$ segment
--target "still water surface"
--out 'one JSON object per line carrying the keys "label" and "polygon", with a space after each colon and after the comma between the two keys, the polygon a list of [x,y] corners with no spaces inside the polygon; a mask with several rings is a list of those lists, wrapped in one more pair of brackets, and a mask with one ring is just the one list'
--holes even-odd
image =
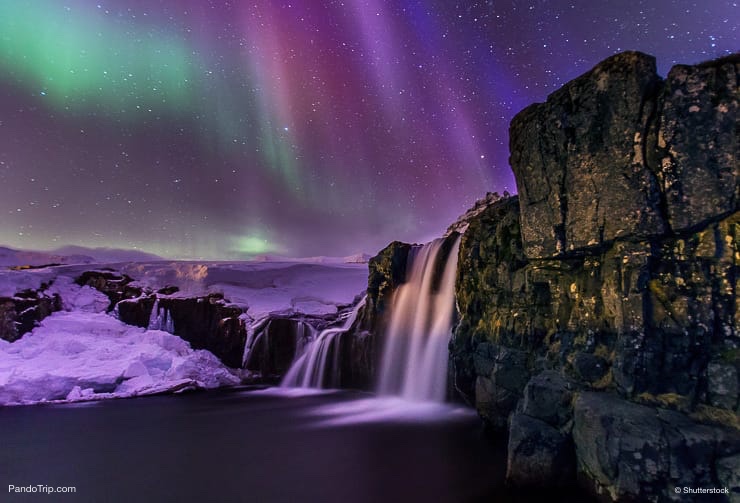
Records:
{"label": "still water surface", "polygon": [[[500,491],[505,459],[483,434],[477,417],[471,410],[439,405],[411,405],[353,392],[315,394],[275,390],[242,390],[71,404],[0,408],[0,500],[21,501],[218,501],[281,502],[437,502],[508,501],[516,496]],[[77,486],[75,495],[7,494],[7,485]]]}

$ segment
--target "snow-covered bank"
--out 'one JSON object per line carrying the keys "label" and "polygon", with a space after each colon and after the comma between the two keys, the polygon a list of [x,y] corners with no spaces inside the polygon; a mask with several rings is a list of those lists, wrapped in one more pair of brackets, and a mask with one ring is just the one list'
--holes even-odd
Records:
{"label": "snow-covered bank", "polygon": [[[127,274],[130,286],[141,291],[141,299],[150,298],[162,287],[177,287],[167,295],[159,293],[160,299],[191,299],[219,292],[225,297],[220,303],[244,310],[239,319],[247,333],[254,333],[256,326],[273,316],[289,316],[297,314],[331,316],[350,303],[366,286],[367,268],[365,264],[325,264],[278,262],[162,262],[108,264],[94,267],[84,264],[21,270],[0,270],[0,297],[5,297],[11,306],[23,304],[26,294],[55,300],[59,312],[32,320],[29,329],[41,319],[40,325],[30,332],[17,334],[20,338],[0,338],[0,404],[20,404],[59,400],[75,400],[133,396],[198,387],[209,388],[239,384],[240,378],[209,351],[193,349],[185,339],[190,340],[187,330],[177,332],[179,336],[157,330],[147,330],[125,324],[112,314],[106,314],[111,298],[89,286],[79,286],[75,282],[85,271],[96,270]],[[195,347],[207,347],[223,358],[221,353],[196,340]],[[239,347],[239,359],[244,351]]]}
{"label": "snow-covered bank", "polygon": [[74,311],[56,313],[47,318],[31,333],[13,343],[0,340],[0,404],[26,404],[56,400],[74,400],[137,396],[187,388],[213,388],[237,384],[241,381],[213,355],[206,350],[193,350],[187,342],[176,336],[157,330],[147,330],[127,325],[104,313]]}

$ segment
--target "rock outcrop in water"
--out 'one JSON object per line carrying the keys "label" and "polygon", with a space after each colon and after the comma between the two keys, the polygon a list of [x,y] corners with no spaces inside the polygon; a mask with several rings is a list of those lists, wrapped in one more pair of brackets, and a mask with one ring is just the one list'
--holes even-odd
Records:
{"label": "rock outcrop in water", "polygon": [[600,494],[614,498],[673,499],[675,487],[733,487],[726,473],[737,473],[740,448],[738,386],[740,339],[738,172],[737,164],[738,86],[740,59],[736,56],[696,66],[674,66],[665,82],[656,74],[654,58],[637,52],[616,55],[551,95],[545,104],[532,105],[516,116],[511,125],[511,160],[520,196],[497,202],[472,218],[461,243],[457,290],[460,318],[451,347],[457,384],[491,425],[510,428],[508,477],[512,482],[550,484],[576,474]]}

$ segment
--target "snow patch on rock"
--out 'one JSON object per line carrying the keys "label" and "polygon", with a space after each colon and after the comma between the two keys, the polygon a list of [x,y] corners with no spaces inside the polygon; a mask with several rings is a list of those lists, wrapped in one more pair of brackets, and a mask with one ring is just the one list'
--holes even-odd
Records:
{"label": "snow patch on rock", "polygon": [[[38,327],[18,341],[11,343],[0,340],[0,404],[26,404],[50,401],[71,401],[135,396],[194,388],[213,388],[237,384],[241,381],[211,353],[203,350],[193,350],[186,341],[165,332],[129,326],[104,313],[77,310],[72,312],[58,312],[45,319]],[[83,306],[94,306],[81,288],[77,299],[84,298]]]}

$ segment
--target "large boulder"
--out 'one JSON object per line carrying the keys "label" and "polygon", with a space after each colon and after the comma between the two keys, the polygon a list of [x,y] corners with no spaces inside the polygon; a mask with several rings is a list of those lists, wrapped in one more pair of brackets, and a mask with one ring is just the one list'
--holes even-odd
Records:
{"label": "large boulder", "polygon": [[572,418],[572,400],[575,389],[575,385],[556,371],[549,370],[534,376],[527,384],[524,390],[522,403],[522,412],[527,415],[541,420],[555,427],[564,427]]}
{"label": "large boulder", "polygon": [[716,487],[732,478],[726,472],[726,468],[732,464],[730,456],[740,451],[740,434],[737,430],[700,424],[677,412],[635,404],[608,393],[584,392],[574,400],[573,436],[580,478],[591,484],[594,491],[613,500],[663,501],[682,498],[674,492],[676,487],[690,487],[699,488]]}
{"label": "large boulder", "polygon": [[525,487],[549,487],[572,486],[575,481],[575,459],[572,441],[569,435],[565,434],[543,421],[518,412],[512,416],[509,431],[507,466],[506,480],[512,484]]}

